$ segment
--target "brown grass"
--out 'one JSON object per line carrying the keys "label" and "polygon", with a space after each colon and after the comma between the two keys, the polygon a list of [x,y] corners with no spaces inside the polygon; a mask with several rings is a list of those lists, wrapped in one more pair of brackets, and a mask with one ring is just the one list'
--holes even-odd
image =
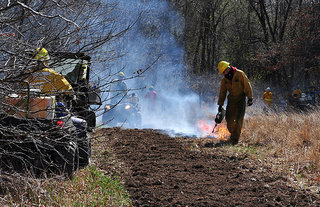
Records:
{"label": "brown grass", "polygon": [[[257,109],[248,109],[243,128],[242,134],[240,140],[243,146],[254,147],[260,152],[259,159],[263,160],[271,166],[273,170],[279,171],[291,175],[296,178],[304,178],[308,185],[315,185],[319,187],[320,183],[318,178],[320,177],[320,110],[301,113],[269,112],[271,113],[266,114]],[[307,184],[305,181],[303,185]]]}
{"label": "brown grass", "polygon": [[315,111],[307,113],[270,113],[266,115],[258,111],[255,114],[245,118],[245,121],[241,138],[241,140],[245,143],[253,145],[262,145],[272,147],[272,155],[275,157],[281,157],[288,162],[307,162],[320,168],[319,156],[320,140],[320,111]]}
{"label": "brown grass", "polygon": [[69,179],[63,176],[55,176],[41,179],[39,178],[35,178],[31,175],[25,175],[1,173],[0,176],[0,206],[59,206],[113,206],[117,207],[124,206],[131,206],[130,198],[123,185],[124,181],[121,176],[126,170],[116,158],[111,156],[110,149],[107,148],[105,143],[100,141],[99,137],[94,137],[93,142],[93,148],[92,161],[91,165],[84,168],[76,172],[74,179]]}

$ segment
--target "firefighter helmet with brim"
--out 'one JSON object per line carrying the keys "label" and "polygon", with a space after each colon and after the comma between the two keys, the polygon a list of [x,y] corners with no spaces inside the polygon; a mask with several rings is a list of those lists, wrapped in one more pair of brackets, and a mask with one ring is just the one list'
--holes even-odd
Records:
{"label": "firefighter helmet with brim", "polygon": [[50,59],[48,52],[45,48],[37,48],[36,50],[36,54],[34,55],[34,59],[42,61],[45,61]]}
{"label": "firefighter helmet with brim", "polygon": [[224,61],[220,61],[222,62],[219,62],[218,66],[219,74],[222,74],[227,68],[230,64],[231,63]]}

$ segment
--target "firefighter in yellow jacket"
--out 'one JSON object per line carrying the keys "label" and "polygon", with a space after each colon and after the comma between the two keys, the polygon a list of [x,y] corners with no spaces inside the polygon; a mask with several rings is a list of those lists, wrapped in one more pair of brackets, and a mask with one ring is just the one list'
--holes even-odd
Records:
{"label": "firefighter in yellow jacket", "polygon": [[301,91],[300,87],[298,87],[292,92],[292,96],[295,100],[296,99],[300,98],[302,94],[302,89]]}
{"label": "firefighter in yellow jacket", "polygon": [[[223,74],[224,78],[222,79],[218,102],[219,107],[218,110],[221,111],[225,101],[226,95],[227,97],[226,117],[227,125],[228,130],[231,134],[230,138],[227,142],[233,145],[237,144],[240,136],[244,118],[246,106],[246,96],[248,99],[247,103],[249,107],[253,104],[253,100],[252,89],[250,82],[244,72],[232,66],[227,61],[221,61],[218,65],[219,74]],[[227,95],[228,91],[228,97]]]}
{"label": "firefighter in yellow jacket", "polygon": [[273,98],[272,93],[270,90],[270,87],[267,87],[262,97],[263,102],[264,100],[265,105],[268,105],[266,106],[271,107],[272,101],[272,96]]}

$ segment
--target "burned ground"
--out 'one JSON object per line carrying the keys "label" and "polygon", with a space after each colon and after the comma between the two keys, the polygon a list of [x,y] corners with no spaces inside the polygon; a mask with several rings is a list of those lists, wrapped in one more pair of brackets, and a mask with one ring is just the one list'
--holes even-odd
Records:
{"label": "burned ground", "polygon": [[[299,190],[289,185],[285,177],[274,174],[266,167],[251,159],[247,156],[234,156],[226,155],[223,148],[217,148],[209,150],[205,148],[206,144],[194,142],[191,138],[172,138],[156,130],[125,130],[118,128],[111,128],[109,129],[99,129],[95,134],[101,136],[94,141],[93,154],[96,154],[95,150],[99,149],[107,157],[113,157],[123,164],[124,173],[121,174],[126,181],[125,186],[131,196],[133,206],[248,206],[320,206],[320,198],[316,195],[304,190]],[[107,148],[111,150],[107,152],[102,151]]]}

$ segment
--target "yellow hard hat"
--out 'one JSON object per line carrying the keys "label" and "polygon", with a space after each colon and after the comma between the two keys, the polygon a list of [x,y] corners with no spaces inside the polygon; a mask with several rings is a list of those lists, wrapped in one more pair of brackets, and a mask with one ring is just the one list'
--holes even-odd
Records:
{"label": "yellow hard hat", "polygon": [[125,76],[124,72],[119,72],[119,74],[117,75],[124,77]]}
{"label": "yellow hard hat", "polygon": [[36,55],[33,57],[37,60],[43,60],[41,61],[45,60],[49,60],[50,58],[48,52],[45,48],[37,48],[36,51]]}
{"label": "yellow hard hat", "polygon": [[86,64],[82,64],[81,67],[83,70],[87,70],[87,65]]}
{"label": "yellow hard hat", "polygon": [[222,62],[219,62],[218,66],[219,74],[222,74],[227,68],[230,64],[231,63],[224,61],[220,61]]}

